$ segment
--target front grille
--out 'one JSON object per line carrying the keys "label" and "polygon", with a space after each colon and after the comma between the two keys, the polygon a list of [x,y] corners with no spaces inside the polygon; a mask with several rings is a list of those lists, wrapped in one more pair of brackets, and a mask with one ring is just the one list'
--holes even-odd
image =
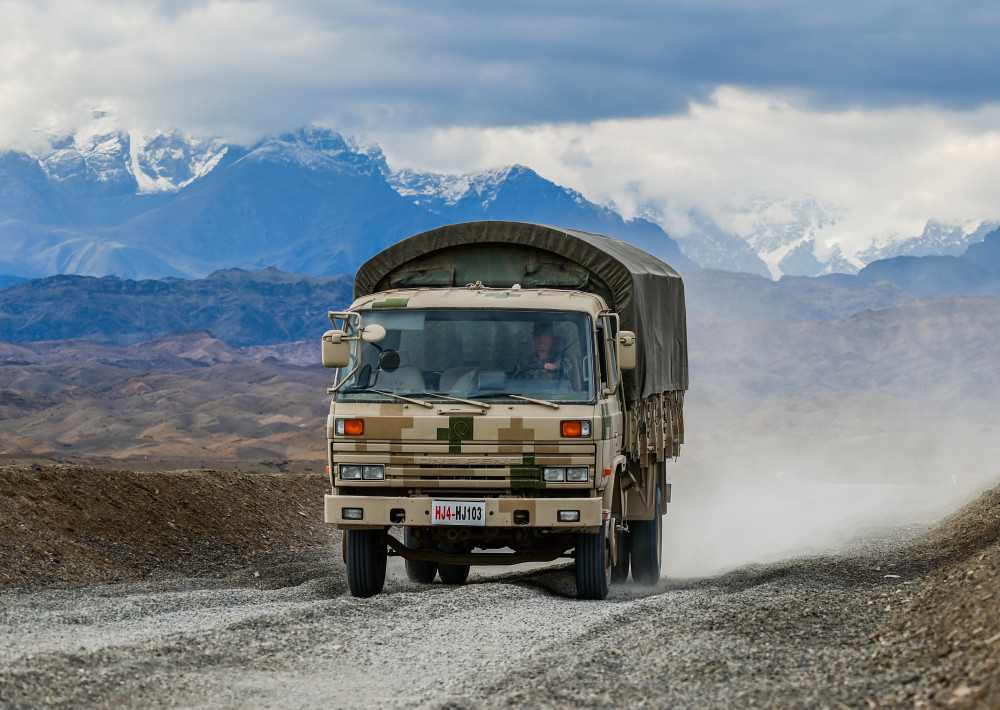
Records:
{"label": "front grille", "polygon": [[534,466],[511,467],[497,466],[482,466],[468,467],[433,465],[425,466],[397,466],[387,470],[387,478],[395,486],[422,487],[463,487],[472,489],[487,488],[503,488],[518,489],[543,487],[541,468]]}
{"label": "front grille", "polygon": [[419,464],[417,468],[424,469],[443,470],[466,469],[483,469],[506,470],[508,466],[497,464],[496,465],[490,464],[470,466],[460,466],[444,464]]}
{"label": "front grille", "polygon": [[471,479],[466,475],[435,475],[433,476],[417,476],[415,480],[428,481],[452,481],[465,480],[486,481],[506,481],[510,479],[506,476],[481,476]]}

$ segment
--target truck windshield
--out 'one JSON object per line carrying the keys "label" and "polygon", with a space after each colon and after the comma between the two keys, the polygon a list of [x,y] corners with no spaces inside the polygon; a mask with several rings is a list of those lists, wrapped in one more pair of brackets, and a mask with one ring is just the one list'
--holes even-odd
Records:
{"label": "truck windshield", "polygon": [[[596,392],[592,321],[586,313],[558,311],[443,309],[382,309],[362,312],[364,325],[379,324],[386,328],[386,337],[378,343],[352,342],[351,362],[342,372],[353,373],[335,394],[338,400],[385,400],[385,393],[410,396],[435,393],[470,399],[485,394],[490,401],[503,400],[503,395],[519,395],[558,402],[593,401]],[[349,336],[357,333],[357,318],[344,324]]]}

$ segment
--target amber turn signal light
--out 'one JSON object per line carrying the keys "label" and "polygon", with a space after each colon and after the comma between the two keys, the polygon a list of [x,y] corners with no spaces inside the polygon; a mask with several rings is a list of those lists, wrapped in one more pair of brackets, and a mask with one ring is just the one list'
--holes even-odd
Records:
{"label": "amber turn signal light", "polygon": [[572,420],[561,422],[561,433],[562,437],[589,437],[591,433],[591,425],[590,421]]}
{"label": "amber turn signal light", "polygon": [[364,423],[363,419],[337,419],[335,423],[335,433],[339,436],[362,436],[364,429]]}

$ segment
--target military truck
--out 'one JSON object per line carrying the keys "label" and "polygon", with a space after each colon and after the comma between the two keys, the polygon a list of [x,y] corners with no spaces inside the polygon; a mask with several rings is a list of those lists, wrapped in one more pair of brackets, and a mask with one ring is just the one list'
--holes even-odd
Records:
{"label": "military truck", "polygon": [[409,238],[372,257],[356,274],[353,303],[347,311],[330,313],[334,328],[322,336],[322,363],[337,370],[327,426],[331,494],[325,496],[325,520],[341,528],[350,592],[366,598],[383,590],[388,555],[402,556],[409,579],[424,583],[464,584],[472,566],[575,559],[576,594],[583,599],[605,599],[612,580],[654,585],[661,574],[662,517],[672,496],[665,463],[677,457],[684,437],[683,401],[688,382],[684,288],[680,276],[668,265],[632,245],[601,235],[529,223],[486,221],[444,226]]}

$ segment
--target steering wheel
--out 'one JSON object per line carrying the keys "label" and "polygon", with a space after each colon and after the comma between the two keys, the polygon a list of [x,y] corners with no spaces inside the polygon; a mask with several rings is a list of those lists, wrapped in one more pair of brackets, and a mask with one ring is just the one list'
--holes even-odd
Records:
{"label": "steering wheel", "polygon": [[526,374],[534,372],[540,372],[555,375],[554,379],[565,377],[565,369],[561,366],[554,370],[546,370],[543,363],[542,365],[533,365],[520,370],[514,375],[513,379],[527,379]]}

